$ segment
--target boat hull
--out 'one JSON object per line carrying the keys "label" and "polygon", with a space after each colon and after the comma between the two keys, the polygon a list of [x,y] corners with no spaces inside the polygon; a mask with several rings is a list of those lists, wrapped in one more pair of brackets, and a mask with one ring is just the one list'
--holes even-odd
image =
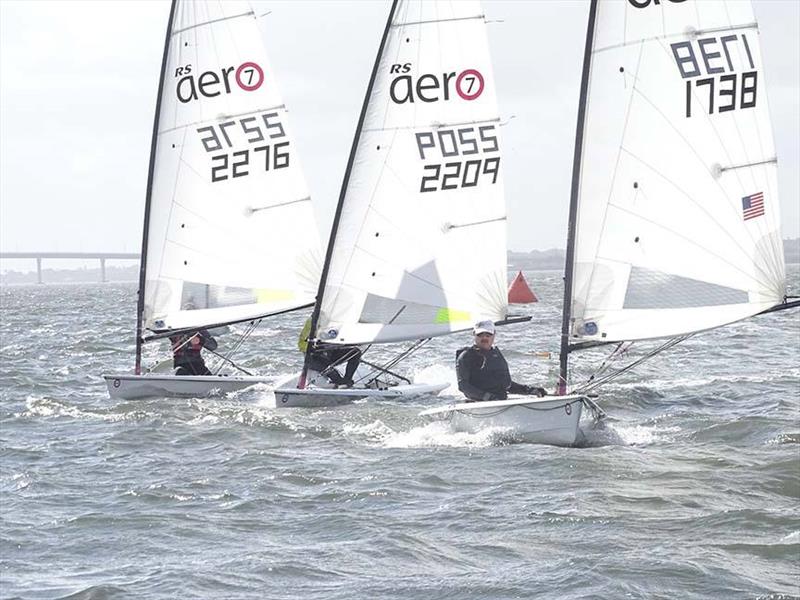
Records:
{"label": "boat hull", "polygon": [[358,387],[336,389],[331,387],[311,386],[301,389],[296,388],[298,378],[294,376],[276,385],[274,392],[276,408],[291,407],[322,407],[342,405],[361,399],[377,399],[390,400],[407,399],[425,395],[436,395],[448,387],[449,383],[423,384],[407,384],[388,387],[382,389]]}
{"label": "boat hull", "polygon": [[513,395],[506,400],[479,402],[462,402],[423,411],[420,415],[433,419],[448,421],[454,430],[474,433],[487,428],[501,428],[507,430],[516,439],[527,442],[564,446],[572,446],[578,442],[581,435],[579,424],[584,404],[584,396],[547,396],[542,398],[526,396]]}
{"label": "boat hull", "polygon": [[270,383],[274,380],[256,376],[186,376],[155,374],[142,375],[120,374],[103,375],[111,398],[128,400],[161,397],[203,397],[219,395],[243,389],[259,383]]}

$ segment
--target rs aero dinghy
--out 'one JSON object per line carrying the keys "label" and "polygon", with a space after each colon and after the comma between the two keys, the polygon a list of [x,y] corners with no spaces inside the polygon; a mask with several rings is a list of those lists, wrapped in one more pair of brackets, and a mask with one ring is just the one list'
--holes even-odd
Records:
{"label": "rs aero dinghy", "polygon": [[[738,0],[673,0],[669,2],[591,0],[579,105],[568,232],[558,392],[564,414],[581,406],[573,401],[700,331],[716,328],[756,315],[798,307],[800,300],[787,296],[778,199],[777,168],[757,24],[751,3]],[[552,441],[553,432],[546,416],[509,404],[462,403],[426,412],[459,421],[461,427],[479,427],[489,422],[512,427],[532,441]],[[570,382],[568,358],[573,352],[614,344],[602,366],[583,383]],[[634,361],[616,366],[634,341],[661,339],[657,346]],[[579,440],[576,420],[575,436],[562,429],[558,442],[569,444]]]}
{"label": "rs aero dinghy", "polygon": [[[198,396],[240,389],[269,380],[251,375],[233,362],[230,350],[208,376],[180,376],[142,368],[143,343],[235,323],[249,323],[241,339],[229,348],[235,351],[262,318],[312,306],[322,257],[311,204],[290,131],[286,109],[275,82],[256,17],[247,2],[173,0],[168,24],[154,124],[147,189],[137,311],[135,373],[104,375],[112,398],[140,398],[154,396]],[[223,376],[222,365],[233,365],[236,371]]]}
{"label": "rs aero dinghy", "polygon": [[[450,385],[446,383],[416,384],[392,371],[397,363],[435,337],[468,330],[482,317],[501,323],[516,321],[507,316],[506,265],[506,218],[501,167],[500,123],[482,13],[477,1],[393,1],[360,116],[331,231],[310,328],[304,370],[275,388],[276,406],[316,406],[348,401],[358,397],[402,397],[437,393]],[[412,344],[398,356],[378,365],[367,352],[361,364],[372,369],[356,379],[352,388],[331,389],[325,377],[312,370],[311,354],[320,348],[368,347],[403,342]],[[403,384],[387,388],[386,378],[405,380]]]}

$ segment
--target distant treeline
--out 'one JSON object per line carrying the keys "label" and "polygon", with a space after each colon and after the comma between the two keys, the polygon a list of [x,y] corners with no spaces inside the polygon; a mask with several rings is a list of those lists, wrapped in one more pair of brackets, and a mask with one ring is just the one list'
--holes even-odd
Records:
{"label": "distant treeline", "polygon": [[[552,249],[544,251],[534,250],[527,252],[508,252],[508,264],[509,270],[563,270],[565,261],[565,251],[561,249]],[[45,283],[96,282],[101,281],[101,272],[99,268],[64,269],[42,268],[42,278]],[[106,281],[137,281],[139,276],[139,268],[137,264],[126,266],[106,266]],[[36,283],[37,277],[35,270],[30,272],[21,272],[10,270],[4,273],[0,273],[0,284],[13,284]],[[800,239],[784,239],[784,253],[786,263],[800,263]]]}

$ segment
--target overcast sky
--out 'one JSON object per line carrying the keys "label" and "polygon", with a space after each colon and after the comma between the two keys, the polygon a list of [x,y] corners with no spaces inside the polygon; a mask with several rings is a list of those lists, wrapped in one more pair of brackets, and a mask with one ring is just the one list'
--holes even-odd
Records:
{"label": "overcast sky", "polygon": [[[96,251],[139,252],[141,232],[152,123],[169,1],[0,1],[0,249],[7,251]],[[501,111],[504,119],[504,159],[509,222],[509,247],[514,250],[564,248],[576,112],[588,0],[488,1],[484,2]],[[389,0],[348,1],[259,2],[258,13],[271,12],[264,20],[265,41],[290,113],[300,158],[315,202],[322,239],[326,239],[364,93],[390,4]],[[784,237],[800,237],[800,0],[755,0],[778,155]]]}

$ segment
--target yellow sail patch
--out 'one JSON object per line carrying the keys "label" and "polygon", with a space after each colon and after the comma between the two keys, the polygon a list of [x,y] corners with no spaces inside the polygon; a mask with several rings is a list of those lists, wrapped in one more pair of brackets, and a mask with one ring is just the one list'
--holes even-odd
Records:
{"label": "yellow sail patch", "polygon": [[458,310],[447,308],[442,308],[437,311],[435,322],[436,324],[449,323],[459,321],[471,321],[471,315],[468,311]]}
{"label": "yellow sail patch", "polygon": [[295,292],[291,290],[271,289],[255,289],[256,300],[258,304],[268,303],[278,301],[290,300],[295,298]]}

